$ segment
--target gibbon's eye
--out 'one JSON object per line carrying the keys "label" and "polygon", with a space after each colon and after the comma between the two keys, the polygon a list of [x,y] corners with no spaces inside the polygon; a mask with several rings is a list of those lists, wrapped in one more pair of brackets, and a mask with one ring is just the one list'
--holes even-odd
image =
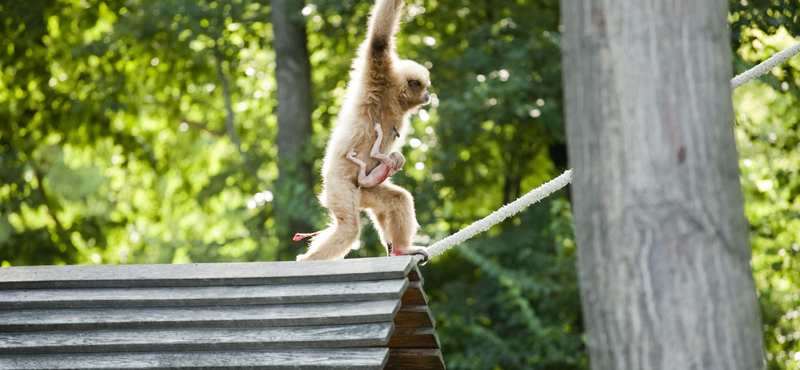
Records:
{"label": "gibbon's eye", "polygon": [[411,89],[415,90],[419,88],[420,88],[421,84],[420,82],[416,80],[411,80],[413,81],[409,81],[408,84]]}

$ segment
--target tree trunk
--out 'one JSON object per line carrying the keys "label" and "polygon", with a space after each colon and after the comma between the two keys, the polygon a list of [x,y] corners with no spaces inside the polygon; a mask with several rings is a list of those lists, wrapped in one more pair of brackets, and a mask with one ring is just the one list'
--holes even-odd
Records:
{"label": "tree trunk", "polygon": [[291,243],[291,236],[296,232],[309,232],[313,226],[308,222],[312,204],[316,202],[313,190],[312,166],[308,158],[303,158],[304,146],[310,137],[312,130],[311,122],[312,98],[305,18],[301,13],[305,1],[289,0],[272,0],[272,9],[274,37],[274,46],[276,53],[276,65],[278,133],[277,137],[279,178],[277,184],[278,194],[275,203],[276,226],[284,251],[288,245],[287,256],[296,254],[302,245]]}
{"label": "tree trunk", "polygon": [[595,369],[765,369],[759,309],[750,264],[750,251],[732,123],[733,119],[730,83],[732,73],[727,24],[727,0],[577,1],[561,1],[565,31],[563,39],[566,116],[569,154],[575,172],[572,192],[581,294],[591,366]]}

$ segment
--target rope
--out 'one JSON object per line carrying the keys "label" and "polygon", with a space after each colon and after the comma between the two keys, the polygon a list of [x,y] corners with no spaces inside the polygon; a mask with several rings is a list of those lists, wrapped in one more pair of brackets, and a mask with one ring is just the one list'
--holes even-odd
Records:
{"label": "rope", "polygon": [[800,53],[800,41],[788,48],[776,53],[765,61],[761,63],[741,74],[735,77],[731,81],[731,88],[733,90],[763,74],[767,73],[775,67],[785,62],[792,57]]}
{"label": "rope", "polygon": [[[414,255],[417,262],[423,264],[433,257],[440,255],[445,251],[455,246],[501,222],[505,219],[518,213],[524,209],[566,186],[572,181],[572,168],[556,178],[531,191],[513,202],[506,205],[480,220],[453,234],[435,243],[427,248],[427,258],[419,254]],[[732,79],[730,84],[733,90],[769,71],[773,68],[785,62],[792,57],[800,53],[800,41],[788,48],[776,53],[765,61]]]}
{"label": "rope", "polygon": [[[505,219],[518,213],[527,207],[537,202],[569,184],[572,179],[572,170],[569,169],[556,178],[531,191],[525,195],[493,212],[489,215],[459,231],[435,243],[427,248],[428,258],[440,255],[445,251],[486,230]],[[419,261],[423,257],[417,257]]]}

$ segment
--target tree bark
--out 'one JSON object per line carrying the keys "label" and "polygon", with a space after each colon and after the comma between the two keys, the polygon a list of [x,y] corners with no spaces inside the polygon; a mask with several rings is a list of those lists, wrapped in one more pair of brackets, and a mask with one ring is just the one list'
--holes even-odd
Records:
{"label": "tree bark", "polygon": [[[309,58],[307,48],[307,39],[305,19],[301,12],[305,2],[294,0],[272,0],[272,16],[276,57],[276,65],[278,134],[277,132],[279,178],[277,184],[278,194],[275,203],[276,225],[282,246],[292,246],[286,254],[294,255],[302,245],[289,244],[294,233],[313,231],[308,215],[302,212],[311,212],[310,205],[314,203],[312,164],[303,155],[305,145],[312,133],[311,119],[312,107],[312,99]],[[289,202],[296,203],[289,207]]]}
{"label": "tree bark", "polygon": [[575,171],[572,191],[581,294],[591,367],[595,369],[765,369],[759,308],[749,261],[751,253],[739,179],[738,156],[734,140],[730,79],[732,75],[727,24],[727,0],[603,0],[561,1],[565,31],[563,40],[566,117],[569,155]]}

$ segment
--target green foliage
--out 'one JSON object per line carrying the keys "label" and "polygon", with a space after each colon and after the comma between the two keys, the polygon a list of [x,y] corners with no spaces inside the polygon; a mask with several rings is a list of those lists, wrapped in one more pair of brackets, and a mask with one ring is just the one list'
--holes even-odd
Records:
{"label": "green foliage", "polygon": [[[732,0],[729,19],[731,23],[732,47],[734,51],[739,51],[752,49],[761,50],[770,54],[762,54],[763,59],[749,59],[740,53],[734,53],[734,74],[740,74],[753,66],[757,62],[763,61],[773,53],[783,49],[775,49],[775,45],[762,44],[763,35],[788,34],[795,38],[800,37],[800,3],[796,0]],[[775,89],[791,93],[800,100],[800,89],[797,81],[800,81],[800,71],[788,63],[775,67],[779,72],[762,76],[760,80],[769,84]]]}
{"label": "green foliage", "polygon": [[755,39],[749,30],[759,30],[767,34],[774,34],[782,28],[794,35],[800,35],[800,4],[795,0],[730,0],[730,19],[732,31],[732,39],[734,50],[738,50],[742,44],[750,42]]}
{"label": "green foliage", "polygon": [[558,198],[534,206],[509,225],[502,234],[467,242],[424,271],[431,300],[431,304],[449,368],[485,369],[492,368],[519,369],[527,368],[548,369],[579,369],[587,367],[582,331],[581,317],[569,206],[568,201]]}
{"label": "green foliage", "polygon": [[[174,262],[268,259],[277,244],[263,214],[272,211],[263,203],[248,207],[256,194],[268,189],[278,171],[268,163],[274,161],[276,146],[270,139],[275,134],[273,75],[269,71],[275,55],[267,48],[271,35],[267,6],[244,1],[200,2],[175,0],[152,3],[95,1],[25,2],[0,7],[4,44],[1,103],[3,174],[10,178],[2,184],[3,225],[11,225],[11,241],[0,248],[0,259],[12,264]],[[236,131],[249,158],[262,165],[249,169],[225,123],[223,79],[230,81]],[[30,253],[26,243],[40,241],[29,249],[46,249],[51,253]],[[259,227],[245,228],[253,220],[261,220]]]}
{"label": "green foliage", "polygon": [[[737,113],[736,134],[741,158],[742,184],[746,202],[746,214],[749,222],[753,256],[752,265],[761,303],[769,369],[793,369],[800,366],[800,322],[798,318],[800,303],[800,206],[800,118],[798,95],[786,86],[800,84],[800,59],[794,58],[764,78],[741,87],[734,92],[734,101]],[[743,60],[754,62],[764,60],[777,50],[782,50],[799,40],[792,38],[784,28],[768,36],[757,30],[748,31],[752,41],[738,49]]]}

